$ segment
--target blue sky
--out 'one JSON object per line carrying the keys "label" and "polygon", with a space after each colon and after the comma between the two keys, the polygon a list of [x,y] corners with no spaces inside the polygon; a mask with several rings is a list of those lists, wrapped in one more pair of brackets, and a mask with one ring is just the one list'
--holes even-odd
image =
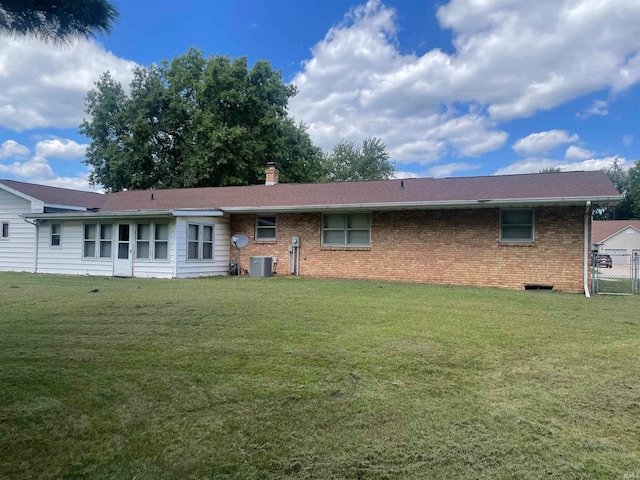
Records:
{"label": "blue sky", "polygon": [[62,47],[30,39],[0,38],[0,178],[87,189],[87,169],[82,162],[88,139],[76,133],[83,116],[83,99],[95,80],[107,69],[126,86],[134,66],[169,60],[196,45],[208,55],[248,56],[250,64],[264,58],[300,89],[290,104],[290,114],[308,125],[313,141],[327,151],[342,138],[359,143],[370,135],[383,139],[401,177],[490,175],[535,172],[550,166],[572,171],[607,168],[614,160],[627,169],[640,157],[640,87],[640,2],[625,0],[438,0],[329,0],[314,2],[288,0],[182,1],[113,1],[121,15],[111,35]]}

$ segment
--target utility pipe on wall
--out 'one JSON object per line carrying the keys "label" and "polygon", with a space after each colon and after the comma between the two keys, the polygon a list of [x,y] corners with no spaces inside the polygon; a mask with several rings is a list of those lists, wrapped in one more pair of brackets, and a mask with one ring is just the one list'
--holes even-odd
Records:
{"label": "utility pipe on wall", "polygon": [[590,299],[590,294],[589,290],[588,281],[589,268],[591,251],[589,243],[589,227],[591,219],[591,201],[587,201],[586,204],[584,218],[584,259],[583,280],[585,297]]}
{"label": "utility pipe on wall", "polygon": [[39,234],[39,225],[38,221],[32,222],[24,218],[22,219],[27,223],[35,226],[35,240],[34,251],[33,268],[33,272],[31,273],[37,273],[38,259]]}

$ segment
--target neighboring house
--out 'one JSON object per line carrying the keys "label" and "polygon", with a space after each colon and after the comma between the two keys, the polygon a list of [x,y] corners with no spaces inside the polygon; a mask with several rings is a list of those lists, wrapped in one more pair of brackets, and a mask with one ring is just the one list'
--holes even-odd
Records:
{"label": "neighboring house", "polygon": [[613,262],[618,264],[629,263],[630,256],[636,253],[640,255],[640,220],[603,220],[603,221],[592,221],[592,242],[595,249],[602,253],[612,255]]}
{"label": "neighboring house", "polygon": [[[348,183],[278,184],[278,170],[272,165],[267,169],[265,185],[234,187],[131,191],[106,195],[83,211],[64,211],[64,201],[57,212],[24,207],[22,228],[30,228],[38,244],[19,253],[34,272],[151,277],[182,277],[226,274],[237,253],[231,242],[232,235],[245,234],[251,241],[242,251],[242,269],[249,269],[250,257],[263,256],[278,258],[274,265],[278,275],[297,274],[306,276],[392,280],[449,284],[490,286],[515,289],[549,287],[564,291],[588,291],[591,212],[594,205],[607,206],[617,203],[621,197],[604,172],[572,172],[501,176],[411,179]],[[7,204],[16,203],[16,198],[40,200],[39,190],[51,188],[0,180],[5,199],[0,202],[0,222],[4,217]]]}

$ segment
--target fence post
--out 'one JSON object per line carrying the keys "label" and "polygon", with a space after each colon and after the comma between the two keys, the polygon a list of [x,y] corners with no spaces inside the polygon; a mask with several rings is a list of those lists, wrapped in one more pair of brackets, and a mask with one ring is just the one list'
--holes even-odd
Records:
{"label": "fence post", "polygon": [[640,261],[640,256],[636,251],[633,255],[631,262],[632,266],[632,293],[635,294],[639,293],[638,283],[639,279]]}

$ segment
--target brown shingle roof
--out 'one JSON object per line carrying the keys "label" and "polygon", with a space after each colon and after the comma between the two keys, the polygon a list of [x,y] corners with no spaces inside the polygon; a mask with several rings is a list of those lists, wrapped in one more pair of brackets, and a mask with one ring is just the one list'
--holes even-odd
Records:
{"label": "brown shingle roof", "polygon": [[161,211],[183,209],[220,209],[233,212],[247,212],[263,210],[310,210],[326,208],[410,208],[499,204],[536,204],[540,203],[579,204],[589,200],[603,204],[615,203],[620,195],[603,171],[579,172],[474,177],[428,178],[345,183],[287,184],[206,188],[172,189],[148,191],[128,191],[105,195],[5,180],[0,182],[23,193],[52,204],[85,206],[91,208],[99,208],[103,212],[148,211]]}
{"label": "brown shingle roof", "polygon": [[215,208],[232,211],[248,211],[262,209],[303,209],[308,208],[394,205],[398,207],[425,204],[442,205],[466,202],[500,201],[504,202],[530,200],[534,203],[547,200],[557,199],[565,202],[591,199],[609,203],[618,199],[619,194],[604,172],[600,171],[574,172],[476,177],[428,178],[344,183],[287,184],[234,187],[203,188],[121,192],[109,195],[103,209],[110,211]]}
{"label": "brown shingle roof", "polygon": [[47,204],[69,206],[92,208],[101,208],[104,204],[106,200],[106,196],[101,194],[70,189],[34,184],[10,180],[0,179],[0,183],[12,189],[22,193],[28,196],[44,202]]}
{"label": "brown shingle roof", "polygon": [[595,221],[592,222],[592,243],[597,244],[617,233],[629,226],[633,227],[640,231],[640,220],[611,220]]}

